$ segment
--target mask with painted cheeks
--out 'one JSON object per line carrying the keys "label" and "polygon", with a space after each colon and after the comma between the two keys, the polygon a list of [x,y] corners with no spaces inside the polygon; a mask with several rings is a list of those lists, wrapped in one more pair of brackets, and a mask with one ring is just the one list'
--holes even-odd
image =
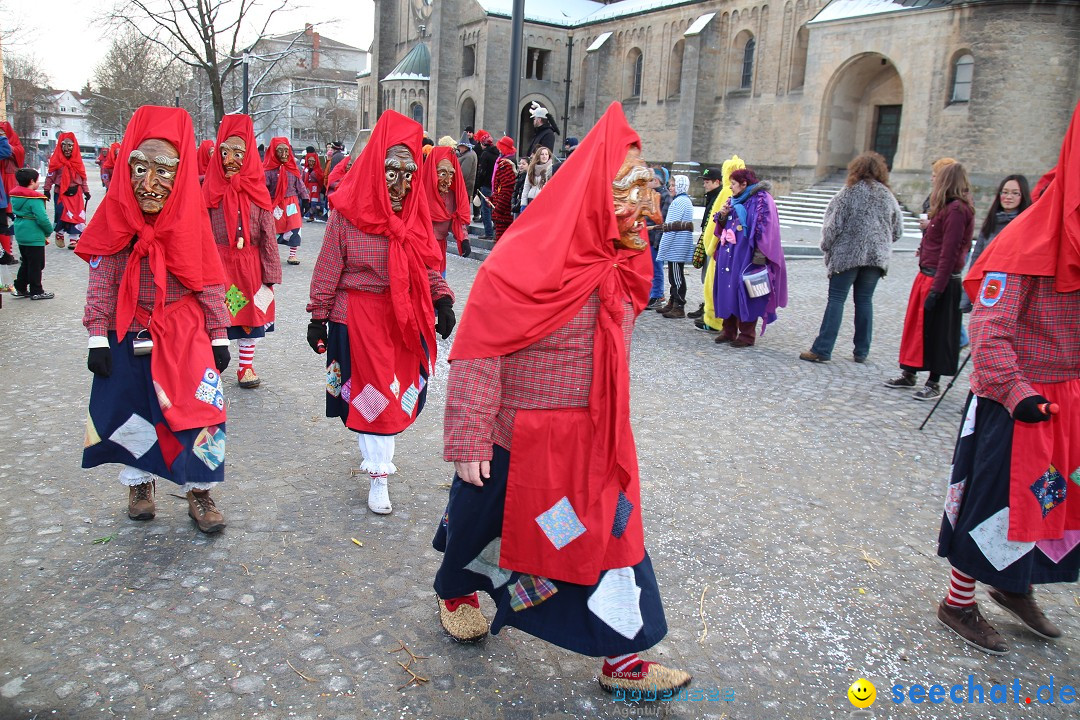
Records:
{"label": "mask with painted cheeks", "polygon": [[436,167],[438,190],[441,194],[449,193],[456,173],[450,160],[443,158],[438,163]]}
{"label": "mask with painted cheeks", "polygon": [[143,141],[129,156],[130,180],[135,198],[144,214],[159,214],[173,189],[180,161],[179,154],[175,146],[169,142],[161,139],[153,138]]}
{"label": "mask with painted cheeks", "polygon": [[284,144],[278,144],[275,149],[275,155],[279,162],[283,163],[287,162],[290,151],[288,147]]}
{"label": "mask with painted cheeks", "polygon": [[410,193],[413,174],[418,170],[412,154],[407,146],[399,144],[393,146],[388,149],[384,164],[386,183],[392,208],[395,213],[400,213],[403,208],[406,196]]}
{"label": "mask with painted cheeks", "polygon": [[61,149],[62,155],[66,158],[70,158],[73,152],[74,146],[74,142],[70,139],[66,139],[61,142]]}
{"label": "mask with painted cheeks", "polygon": [[655,176],[640,157],[640,151],[635,147],[631,147],[628,152],[622,166],[612,184],[616,221],[619,234],[616,244],[627,249],[641,251],[649,244],[642,237],[641,232],[644,228],[644,218],[654,212],[655,205],[658,197],[657,193],[649,188],[650,179]]}
{"label": "mask with painted cheeks", "polygon": [[246,141],[242,138],[238,136],[230,136],[220,145],[218,149],[224,172],[225,178],[228,179],[238,174],[241,170],[246,152]]}

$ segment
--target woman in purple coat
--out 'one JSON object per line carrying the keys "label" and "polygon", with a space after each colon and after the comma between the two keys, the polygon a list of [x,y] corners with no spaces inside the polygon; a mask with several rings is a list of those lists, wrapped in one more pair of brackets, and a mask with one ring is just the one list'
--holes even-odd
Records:
{"label": "woman in purple coat", "polygon": [[733,171],[730,180],[732,197],[716,215],[715,231],[719,240],[714,256],[717,268],[713,299],[716,318],[724,318],[722,331],[716,339],[716,343],[729,343],[734,347],[748,347],[754,345],[757,333],[757,319],[763,319],[762,330],[777,318],[776,310],[787,305],[786,268],[781,245],[777,212],[770,190],[772,184],[759,181],[750,168]]}

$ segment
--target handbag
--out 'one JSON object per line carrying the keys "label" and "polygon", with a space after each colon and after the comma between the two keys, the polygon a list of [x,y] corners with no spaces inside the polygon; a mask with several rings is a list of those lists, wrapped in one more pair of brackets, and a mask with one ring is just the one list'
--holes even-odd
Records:
{"label": "handbag", "polygon": [[705,265],[706,259],[706,252],[703,240],[703,234],[698,239],[693,252],[692,261],[693,267],[696,269],[700,269]]}
{"label": "handbag", "polygon": [[482,206],[482,202],[478,194],[473,196],[472,204],[474,208],[479,208]]}

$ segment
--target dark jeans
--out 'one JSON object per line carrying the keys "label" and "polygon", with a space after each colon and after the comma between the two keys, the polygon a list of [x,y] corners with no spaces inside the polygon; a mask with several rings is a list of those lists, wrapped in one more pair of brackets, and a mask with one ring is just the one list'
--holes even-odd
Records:
{"label": "dark jeans", "polygon": [[[480,209],[481,213],[481,219],[483,224],[485,237],[494,237],[494,227],[491,216],[491,207],[486,201],[482,200]],[[492,192],[492,188],[488,186],[483,186],[479,188],[479,193],[485,198],[490,198]]]}
{"label": "dark jeans", "polygon": [[45,246],[29,246],[19,244],[21,263],[14,284],[15,289],[21,294],[37,295],[44,292],[42,285],[42,272],[45,266]]}
{"label": "dark jeans", "polygon": [[656,260],[658,249],[650,244],[650,250],[653,266],[653,278],[650,293],[650,299],[658,299],[663,297],[664,293],[664,282],[663,263]]}
{"label": "dark jeans", "polygon": [[859,267],[831,275],[829,279],[828,301],[817,338],[810,351],[825,359],[830,359],[843,318],[844,310],[849,291],[854,287],[855,324],[854,347],[854,357],[866,357],[869,352],[872,334],[873,313],[872,298],[877,284],[883,274],[880,268],[872,267]]}

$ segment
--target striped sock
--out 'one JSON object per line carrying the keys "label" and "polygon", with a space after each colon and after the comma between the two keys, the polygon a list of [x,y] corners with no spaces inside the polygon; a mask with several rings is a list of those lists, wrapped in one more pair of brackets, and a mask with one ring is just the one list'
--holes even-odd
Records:
{"label": "striped sock", "polygon": [[946,600],[947,604],[954,607],[969,607],[975,604],[974,596],[975,592],[975,579],[961,572],[954,568],[951,569],[949,590]]}
{"label": "striped sock", "polygon": [[297,246],[290,246],[289,251],[289,256],[288,256],[290,259],[295,258],[297,254],[298,248]]}
{"label": "striped sock", "polygon": [[650,664],[641,660],[636,653],[605,658],[602,670],[602,675],[626,679],[640,679],[646,675]]}
{"label": "striped sock", "polygon": [[239,351],[239,358],[238,373],[242,374],[245,369],[251,369],[253,365],[253,360],[255,352],[255,345],[254,341],[242,339],[238,341]]}

